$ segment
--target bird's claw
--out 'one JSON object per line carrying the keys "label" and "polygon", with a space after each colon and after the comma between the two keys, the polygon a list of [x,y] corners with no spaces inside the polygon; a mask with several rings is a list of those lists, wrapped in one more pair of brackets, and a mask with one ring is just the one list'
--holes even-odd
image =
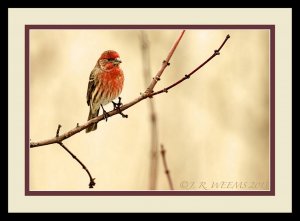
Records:
{"label": "bird's claw", "polygon": [[114,108],[114,110],[118,110],[118,113],[124,118],[128,118],[128,115],[127,115],[123,113],[122,112],[120,108],[123,104],[121,102],[121,97],[118,97],[118,103],[117,103],[113,101],[112,101]]}
{"label": "bird's claw", "polygon": [[108,117],[110,116],[105,110],[102,105],[101,105],[103,112],[104,117],[106,122],[107,122]]}
{"label": "bird's claw", "polygon": [[119,114],[124,118],[128,118],[128,115],[123,113],[119,110]]}
{"label": "bird's claw", "polygon": [[117,103],[113,101],[112,101],[114,108],[114,110],[119,109],[123,104],[121,102],[121,97],[118,97],[118,103]]}

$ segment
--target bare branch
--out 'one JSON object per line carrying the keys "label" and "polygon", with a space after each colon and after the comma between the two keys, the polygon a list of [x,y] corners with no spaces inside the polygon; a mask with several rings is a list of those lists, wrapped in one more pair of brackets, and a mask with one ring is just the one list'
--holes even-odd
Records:
{"label": "bare branch", "polygon": [[92,177],[89,171],[85,165],[69,150],[62,142],[58,142],[58,144],[72,156],[82,167],[87,173],[90,179],[89,188],[93,188],[94,187],[96,183],[94,182],[95,178],[92,178]]}
{"label": "bare branch", "polygon": [[[119,111],[123,111],[127,109],[145,99],[159,94],[164,92],[168,92],[168,90],[174,87],[180,83],[185,80],[201,68],[211,60],[217,55],[220,54],[220,51],[230,37],[228,34],[226,38],[220,47],[216,50],[215,51],[213,55],[209,57],[209,58],[190,73],[186,76],[168,87],[156,92],[148,93],[147,91],[150,87],[151,88],[153,89],[156,84],[156,80],[152,80],[149,87],[148,88],[145,93],[143,93],[138,97],[132,101],[120,107],[120,109],[113,110],[109,112],[108,111],[109,117],[115,116],[113,115],[119,114]],[[103,114],[101,115],[96,117],[88,121],[84,124],[80,126],[77,126],[69,131],[57,137],[52,138],[45,140],[37,142],[30,142],[30,148],[46,145],[62,142],[64,140],[87,128],[89,126],[94,123],[96,123],[105,119],[104,115]],[[180,36],[180,37],[176,42],[172,48],[166,60],[167,64],[168,63],[182,36],[184,32],[185,31],[183,31]],[[166,63],[162,68],[162,73],[160,70],[158,73],[155,78],[162,75],[163,71],[167,65]]]}
{"label": "bare branch", "polygon": [[[157,122],[157,118],[155,110],[155,105],[154,100],[150,99],[148,103],[149,103],[150,121],[151,133],[150,152],[150,156],[149,187],[150,190],[155,190],[156,188],[157,179],[158,157],[158,135]],[[141,33],[141,48],[142,54],[143,68],[145,83],[146,87],[151,78],[150,61],[150,54],[149,41],[147,35],[143,30]]]}
{"label": "bare branch", "polygon": [[[30,142],[30,148],[52,144],[56,143],[61,142],[66,139],[67,139],[83,130],[90,126],[91,124],[96,123],[105,119],[104,115],[103,114],[101,115],[96,117],[88,121],[84,124],[82,125],[78,125],[77,123],[76,127],[67,132],[63,134],[58,136],[59,137],[54,137],[49,139],[37,142]],[[120,110],[123,111],[129,108],[142,100],[146,99],[148,97],[144,95],[142,95],[140,96],[134,100],[120,107]],[[117,114],[119,114],[119,110],[117,109],[106,113],[110,114],[109,115],[107,118],[111,117]]]}
{"label": "bare branch", "polygon": [[153,79],[145,92],[145,94],[147,94],[152,93],[155,86],[160,79],[161,76],[167,66],[171,64],[169,63],[171,58],[179,43],[185,32],[185,30],[183,30],[180,35],[176,42],[174,44],[169,53],[167,57],[163,62],[161,68]]}
{"label": "bare branch", "polygon": [[220,51],[223,47],[227,41],[230,37],[230,35],[227,35],[225,39],[219,48],[216,50],[214,52],[210,57],[196,68],[191,72],[188,74],[187,74],[182,78],[176,82],[165,88],[151,94],[151,96],[153,96],[157,95],[161,93],[166,93],[172,88],[176,86],[185,80],[189,79],[192,75],[205,65],[216,56],[219,55],[220,55]]}
{"label": "bare branch", "polygon": [[166,157],[166,150],[165,150],[163,145],[161,143],[161,153],[164,167],[165,173],[167,177],[170,189],[170,190],[174,190],[173,184],[170,174],[170,170],[168,169]]}

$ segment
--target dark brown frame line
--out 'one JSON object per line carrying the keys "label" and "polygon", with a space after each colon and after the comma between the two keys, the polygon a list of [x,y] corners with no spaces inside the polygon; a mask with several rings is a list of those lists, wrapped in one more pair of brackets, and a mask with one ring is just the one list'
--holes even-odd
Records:
{"label": "dark brown frame line", "polygon": [[[274,196],[275,194],[275,25],[25,25],[25,195],[28,196]],[[172,190],[164,191],[157,190],[147,191],[30,191],[29,178],[30,143],[29,128],[29,51],[30,43],[29,35],[31,29],[101,29],[105,30],[110,29],[122,30],[126,29],[133,30],[139,29],[158,30],[167,29],[172,30],[180,30],[185,29],[187,30],[210,29],[264,29],[270,31],[270,80],[269,84],[270,94],[270,141],[270,190],[266,191],[208,191]]]}

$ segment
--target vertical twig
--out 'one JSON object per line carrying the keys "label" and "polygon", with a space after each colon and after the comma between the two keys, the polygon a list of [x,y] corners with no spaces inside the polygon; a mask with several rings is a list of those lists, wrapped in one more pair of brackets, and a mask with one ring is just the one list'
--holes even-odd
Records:
{"label": "vertical twig", "polygon": [[[151,190],[155,190],[156,188],[157,179],[158,157],[158,135],[157,122],[157,118],[155,110],[155,104],[153,99],[149,99],[149,103],[148,101],[150,114],[151,128],[151,132],[150,161],[149,182],[149,189]],[[149,42],[147,34],[143,31],[141,31],[141,47],[142,53],[143,69],[145,84],[146,87],[151,78],[150,61],[150,53]]]}
{"label": "vertical twig", "polygon": [[59,132],[61,127],[62,127],[59,123],[56,133],[56,137],[59,137]]}
{"label": "vertical twig", "polygon": [[173,184],[170,174],[170,172],[167,165],[166,156],[165,157],[166,153],[166,150],[165,150],[163,145],[161,143],[161,153],[164,167],[166,176],[167,176],[168,181],[170,189],[170,190],[174,190]]}

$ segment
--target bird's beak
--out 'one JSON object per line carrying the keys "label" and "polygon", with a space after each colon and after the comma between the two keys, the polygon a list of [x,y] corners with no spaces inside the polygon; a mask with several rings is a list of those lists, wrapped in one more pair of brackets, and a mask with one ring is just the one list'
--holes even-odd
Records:
{"label": "bird's beak", "polygon": [[114,60],[114,64],[119,64],[123,62],[119,59],[121,58],[117,58]]}

